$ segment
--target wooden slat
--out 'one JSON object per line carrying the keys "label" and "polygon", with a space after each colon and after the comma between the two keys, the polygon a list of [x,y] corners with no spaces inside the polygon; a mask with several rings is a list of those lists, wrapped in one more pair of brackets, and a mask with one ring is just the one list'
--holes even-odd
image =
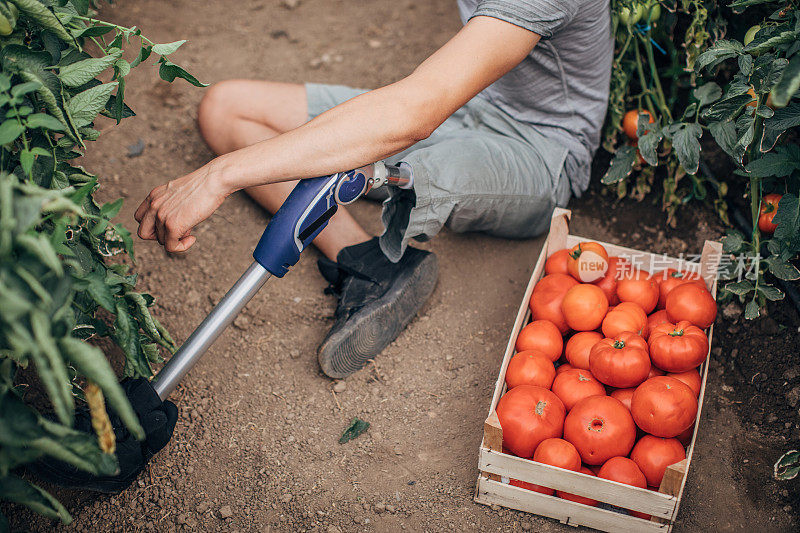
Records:
{"label": "wooden slat", "polygon": [[476,502],[488,505],[494,504],[556,519],[566,524],[575,526],[582,525],[609,532],[630,533],[667,532],[669,528],[666,524],[659,524],[601,508],[588,506],[553,496],[549,496],[495,481],[479,476],[476,493]]}
{"label": "wooden slat", "polygon": [[543,464],[502,453],[498,453],[482,448],[479,452],[479,468],[481,472],[507,477],[595,499],[613,505],[642,512],[664,518],[671,518],[678,498],[647,489],[636,487]]}
{"label": "wooden slat", "polygon": [[555,252],[567,247],[567,240],[569,233],[569,229],[568,225],[571,218],[571,211],[563,208],[556,207],[551,217],[551,221],[546,245],[544,249],[545,254],[548,258]]}

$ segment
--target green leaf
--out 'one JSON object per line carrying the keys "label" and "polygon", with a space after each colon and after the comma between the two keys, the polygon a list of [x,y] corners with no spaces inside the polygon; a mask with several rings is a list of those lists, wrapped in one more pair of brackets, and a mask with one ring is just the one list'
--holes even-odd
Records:
{"label": "green leaf", "polygon": [[186,39],[164,44],[155,44],[152,48],[152,52],[161,55],[168,55],[173,53],[179,49],[181,45],[185,43]]}
{"label": "green leaf", "polygon": [[653,128],[643,135],[638,137],[638,148],[640,153],[647,163],[653,166],[658,166],[658,158],[657,149],[663,137],[663,134],[660,128]]}
{"label": "green leaf", "polygon": [[26,117],[25,122],[26,126],[32,129],[41,128],[57,132],[64,131],[64,126],[61,121],[54,117],[44,113],[35,113]]}
{"label": "green leaf", "polygon": [[741,94],[724,98],[711,106],[703,113],[703,117],[709,121],[727,121],[736,117],[746,105],[752,102],[752,96],[748,94]]}
{"label": "green leaf", "polygon": [[25,234],[17,236],[16,242],[25,250],[36,257],[49,268],[59,276],[63,275],[63,267],[50,241],[45,233],[37,233],[35,236],[30,234]]}
{"label": "green leaf", "polygon": [[104,354],[100,349],[73,338],[66,337],[60,340],[60,345],[68,360],[78,372],[99,386],[102,390],[108,402],[135,437],[140,440],[144,439],[145,435],[137,416],[133,410],[127,397],[118,382],[116,376]]}
{"label": "green leaf", "polygon": [[77,37],[95,37],[104,35],[115,29],[111,26],[101,25],[91,26],[82,31]]}
{"label": "green leaf", "polygon": [[695,63],[695,71],[699,73],[703,68],[711,68],[725,60],[731,58],[736,57],[742,53],[743,46],[740,42],[731,40],[719,39],[707,50],[698,57]]}
{"label": "green leaf", "polygon": [[144,61],[148,59],[152,51],[152,46],[142,45],[140,49],[139,53],[137,57],[131,64],[131,68],[134,68]]}
{"label": "green leaf", "polygon": [[26,129],[16,120],[11,120],[9,119],[0,124],[0,145],[2,145],[10,143],[17,139]]}
{"label": "green leaf", "polygon": [[744,242],[743,235],[739,232],[735,230],[728,230],[727,234],[722,240],[723,247],[723,251],[727,253],[736,253],[741,249]]}
{"label": "green leaf", "polygon": [[774,233],[774,238],[780,240],[789,241],[795,238],[800,232],[800,202],[797,197],[792,194],[784,194],[779,202],[777,210],[773,218],[773,222],[777,227]]}
{"label": "green leaf", "polygon": [[71,425],[74,411],[74,400],[72,394],[71,382],[64,362],[52,336],[50,318],[43,312],[38,310],[31,313],[30,318],[32,332],[37,345],[32,354],[34,360],[36,364],[39,376],[44,384],[56,414],[61,422],[66,425]]}
{"label": "green leaf", "polygon": [[36,0],[8,0],[12,3],[23,13],[33,20],[43,28],[51,32],[63,41],[80,48],[75,40],[60,20],[55,15],[52,11]]}
{"label": "green leaf", "polygon": [[90,0],[70,0],[70,2],[74,7],[77,13],[81,15],[87,15],[90,5]]}
{"label": "green leaf", "polygon": [[702,129],[700,125],[696,123],[683,123],[678,131],[674,133],[672,141],[679,161],[688,174],[695,174],[698,169],[700,154],[700,145],[699,140],[702,134]]}
{"label": "green leaf", "polygon": [[117,82],[111,82],[93,87],[75,95],[67,104],[67,108],[74,122],[77,127],[86,126],[93,122],[96,117],[105,106],[111,94],[118,84]]}
{"label": "green leaf", "polygon": [[719,85],[713,82],[709,82],[700,86],[693,90],[693,96],[698,100],[698,104],[700,107],[704,107],[718,100],[722,95],[722,90]]}
{"label": "green leaf", "polygon": [[636,158],[636,147],[628,145],[624,145],[617,150],[608,170],[602,179],[602,183],[607,184],[613,184],[621,181],[631,174]]}
{"label": "green leaf", "polygon": [[751,320],[757,318],[760,314],[760,308],[758,304],[755,300],[750,300],[746,305],[744,314],[746,319]]}
{"label": "green leaf", "polygon": [[773,106],[782,107],[786,106],[791,98],[800,90],[800,53],[791,59],[788,65],[784,70],[780,79],[772,89],[771,94]]}
{"label": "green leaf", "polygon": [[123,52],[119,49],[111,49],[110,53],[104,57],[87,59],[70,64],[61,68],[58,76],[62,83],[69,87],[79,87],[87,83],[108,68],[114,65],[118,60]]}
{"label": "green leaf", "polygon": [[752,282],[748,280],[743,280],[741,281],[729,283],[725,285],[725,290],[726,290],[736,295],[743,296],[754,290],[754,286]]}
{"label": "green leaf", "polygon": [[790,263],[776,258],[770,258],[771,260],[767,260],[769,272],[778,278],[785,281],[792,281],[800,279],[800,270]]}
{"label": "green leaf", "polygon": [[23,170],[26,175],[30,176],[34,162],[35,156],[32,151],[26,149],[20,150],[19,156],[20,164]]}
{"label": "green leaf", "polygon": [[349,441],[354,439],[364,433],[370,427],[369,423],[356,417],[351,421],[350,425],[346,428],[341,436],[338,440],[339,444],[344,444]]}
{"label": "green leaf", "polygon": [[796,450],[792,450],[785,453],[775,462],[773,476],[774,474],[775,479],[783,481],[794,479],[800,472],[800,452]]}
{"label": "green leaf", "polygon": [[126,355],[126,362],[124,372],[125,377],[140,376],[148,377],[152,375],[152,371],[150,364],[142,350],[139,338],[138,325],[131,317],[124,302],[121,300],[116,301],[116,319],[114,325],[114,329],[113,338],[122,349]]}
{"label": "green leaf", "polygon": [[709,129],[716,142],[724,152],[733,157],[734,153],[734,149],[738,139],[735,124],[730,121],[718,121],[709,123]]}
{"label": "green leaf", "polygon": [[777,301],[783,299],[785,295],[782,291],[775,287],[771,285],[763,284],[758,285],[758,293],[764,296],[767,300],[772,301]]}
{"label": "green leaf", "polygon": [[49,68],[51,56],[46,52],[34,52],[21,45],[7,45],[2,48],[2,63],[3,69],[15,73],[25,81],[38,81],[42,86],[36,91],[50,113],[64,124],[66,133],[82,146],[77,130],[70,120],[63,106],[62,87],[56,75]]}
{"label": "green leaf", "polygon": [[746,165],[745,170],[754,176],[762,178],[769,177],[786,177],[792,174],[796,170],[800,170],[800,149],[796,146],[778,146],[775,150],[765,153],[759,158],[752,161]]}
{"label": "green leaf", "polygon": [[780,136],[787,130],[800,125],[800,102],[796,101],[782,108],[776,109],[773,117],[764,120],[764,132],[761,143],[760,150],[766,152],[772,149]]}
{"label": "green leaf", "polygon": [[11,93],[14,98],[36,91],[40,88],[42,84],[37,81],[30,81],[15,86],[11,88]]}
{"label": "green leaf", "polygon": [[761,31],[758,32],[752,42],[744,47],[744,52],[755,54],[759,54],[770,50],[780,45],[793,42],[797,37],[797,32],[788,28],[786,30],[774,32],[771,35],[760,37]]}
{"label": "green leaf", "polygon": [[52,519],[58,519],[65,525],[69,524],[73,521],[66,509],[51,495],[39,487],[28,482],[14,475],[9,475],[4,477],[0,477],[0,500],[4,500],[23,505],[37,513]]}
{"label": "green leaf", "polygon": [[180,67],[167,60],[162,57],[162,61],[159,68],[159,74],[162,79],[171,83],[176,78],[183,78],[191,84],[198,87],[205,87],[209,84],[202,83],[193,76]]}

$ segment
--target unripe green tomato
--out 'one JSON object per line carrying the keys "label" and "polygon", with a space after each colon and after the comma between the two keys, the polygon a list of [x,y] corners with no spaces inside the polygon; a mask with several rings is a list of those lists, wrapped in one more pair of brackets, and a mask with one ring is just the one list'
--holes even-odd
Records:
{"label": "unripe green tomato", "polygon": [[631,26],[639,22],[645,13],[647,8],[642,4],[634,4],[633,11],[630,8],[624,7],[620,10],[619,17],[619,22],[624,25]]}
{"label": "unripe green tomato", "polygon": [[0,36],[8,36],[13,32],[17,22],[18,10],[14,4],[6,4],[4,1],[0,6]]}
{"label": "unripe green tomato", "polygon": [[745,35],[742,43],[746,46],[752,42],[757,32],[761,29],[760,25],[755,25],[748,29]]}
{"label": "unripe green tomato", "polygon": [[654,2],[650,8],[648,22],[655,22],[660,18],[661,14],[661,7],[659,2]]}

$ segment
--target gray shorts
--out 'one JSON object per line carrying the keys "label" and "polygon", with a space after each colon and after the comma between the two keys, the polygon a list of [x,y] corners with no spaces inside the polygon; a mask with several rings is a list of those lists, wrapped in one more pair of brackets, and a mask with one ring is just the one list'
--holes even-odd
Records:
{"label": "gray shorts", "polygon": [[[405,162],[411,166],[414,178],[413,191],[389,187],[390,197],[384,201],[382,218],[385,230],[380,239],[382,250],[393,261],[399,260],[411,238],[424,241],[434,236],[445,226],[456,232],[477,231],[504,238],[528,238],[536,236],[547,230],[554,206],[565,206],[570,196],[569,181],[562,171],[569,150],[555,139],[549,138],[534,127],[517,121],[487,101],[476,97],[454,113],[426,139],[385,160],[389,163]],[[365,91],[344,86],[312,84],[306,85],[309,119]]]}

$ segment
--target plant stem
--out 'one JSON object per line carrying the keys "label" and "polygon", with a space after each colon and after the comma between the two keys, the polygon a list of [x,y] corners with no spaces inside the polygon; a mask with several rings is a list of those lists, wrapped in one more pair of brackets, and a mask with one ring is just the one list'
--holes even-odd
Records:
{"label": "plant stem", "polygon": [[655,87],[657,99],[660,105],[661,112],[672,122],[671,112],[666,104],[666,100],[664,96],[662,87],[655,62],[652,44],[649,35],[644,35],[638,34],[643,43],[647,57]]}
{"label": "plant stem", "polygon": [[[124,32],[132,32],[133,29],[93,18],[84,16],[75,16],[74,18],[90,22],[93,24],[95,24],[112,27]],[[140,34],[139,36],[142,40],[147,42],[151,46],[155,44],[155,43],[144,36]]]}
{"label": "plant stem", "polygon": [[[761,179],[751,174],[749,187],[751,198],[752,241],[756,264],[755,269],[756,274],[754,300],[757,296],[757,291],[760,278],[760,231],[758,227],[758,219],[761,201]],[[758,158],[760,139],[763,127],[763,118],[758,115],[754,112],[754,133],[753,140],[747,149],[747,164]],[[762,103],[763,95],[759,94],[756,99],[756,105],[755,110],[757,110]]]}
{"label": "plant stem", "polygon": [[639,79],[641,85],[648,109],[652,115],[656,115],[655,107],[650,96],[650,90],[642,66],[642,60],[639,48],[638,43],[634,42],[635,64]]}

